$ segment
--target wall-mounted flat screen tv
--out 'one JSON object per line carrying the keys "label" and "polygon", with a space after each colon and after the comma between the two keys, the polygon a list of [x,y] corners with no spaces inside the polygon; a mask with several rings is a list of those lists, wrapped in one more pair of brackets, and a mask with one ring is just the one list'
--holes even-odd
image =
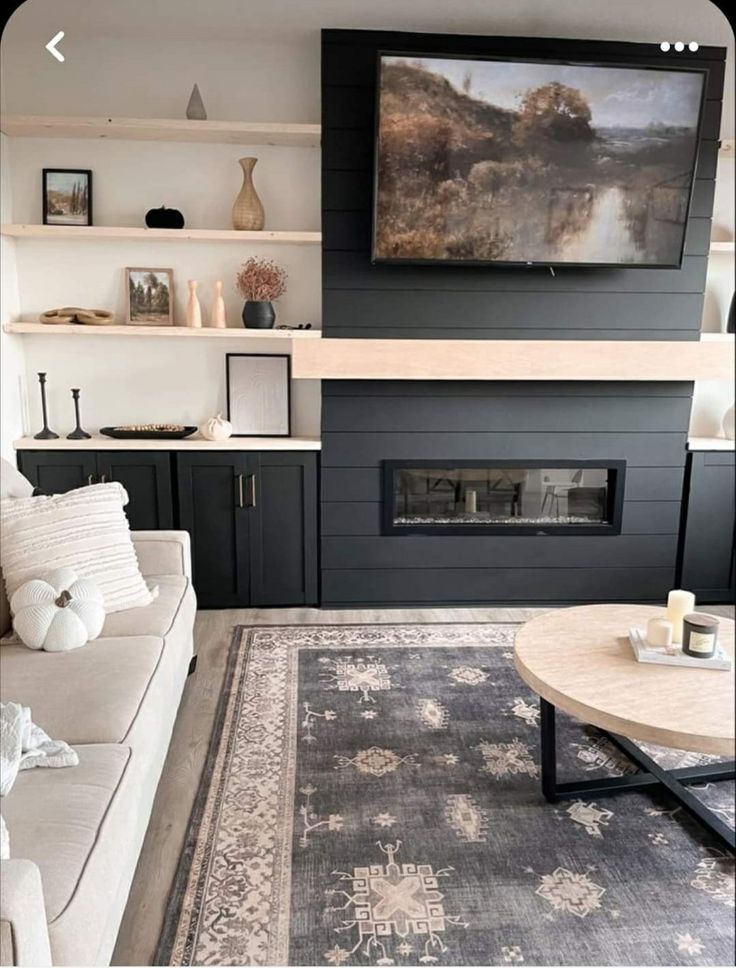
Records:
{"label": "wall-mounted flat screen tv", "polygon": [[379,53],[373,239],[373,261],[407,263],[626,266],[673,268],[680,267],[695,169],[706,72],[700,70]]}

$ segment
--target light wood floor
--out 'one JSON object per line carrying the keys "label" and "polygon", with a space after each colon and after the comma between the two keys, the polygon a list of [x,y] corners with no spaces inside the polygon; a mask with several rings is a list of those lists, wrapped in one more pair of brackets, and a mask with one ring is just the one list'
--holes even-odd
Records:
{"label": "light wood floor", "polygon": [[[236,625],[458,622],[522,622],[546,609],[493,608],[392,609],[335,611],[300,608],[285,609],[239,609],[198,612],[195,630],[195,644],[199,659],[196,672],[187,682],[147,833],[111,964],[119,966],[152,965],[170,888],[177,866],[201,772],[203,766],[233,630]],[[734,616],[733,607],[710,607],[709,613]]]}

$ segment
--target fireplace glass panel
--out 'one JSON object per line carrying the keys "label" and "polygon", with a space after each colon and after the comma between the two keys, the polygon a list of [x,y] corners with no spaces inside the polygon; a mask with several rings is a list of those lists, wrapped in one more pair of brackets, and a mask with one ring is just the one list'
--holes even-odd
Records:
{"label": "fireplace glass panel", "polygon": [[530,528],[599,528],[612,525],[617,468],[605,466],[550,466],[487,464],[448,466],[397,466],[392,462],[389,495],[392,502],[391,530],[421,528],[422,532],[433,527],[447,531],[455,527],[467,530]]}

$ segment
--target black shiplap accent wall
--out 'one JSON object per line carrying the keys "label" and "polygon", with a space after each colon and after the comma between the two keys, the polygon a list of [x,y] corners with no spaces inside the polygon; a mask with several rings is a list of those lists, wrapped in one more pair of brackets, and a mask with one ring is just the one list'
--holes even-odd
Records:
{"label": "black shiplap accent wall", "polygon": [[[697,340],[701,321],[714,192],[725,56],[722,48],[701,48],[697,54],[662,54],[656,45],[329,30],[323,32],[322,83],[323,332],[326,337],[405,338]],[[322,603],[327,606],[425,604],[557,604],[598,601],[661,601],[674,583],[692,383],[492,383],[331,381],[323,383],[322,518]],[[660,66],[684,64],[709,69],[708,93],[682,269],[558,269],[554,278],[544,269],[371,266],[370,251],[376,51],[380,49],[537,57]],[[619,536],[385,536],[380,533],[381,461],[385,459],[624,459],[628,462],[622,532]]]}
{"label": "black shiplap accent wall", "polygon": [[[674,584],[681,499],[692,385],[687,383],[525,383],[329,381],[323,384],[322,519],[322,605],[329,606],[422,604],[538,604],[601,601],[660,601]],[[624,459],[627,467],[622,533],[617,536],[386,536],[381,534],[381,460],[386,459],[497,459]]]}
{"label": "black shiplap accent wall", "polygon": [[[393,32],[325,30],[322,36],[322,145],[323,331],[329,337],[616,339],[697,340],[702,313],[720,125],[725,49],[704,46],[696,53],[661,53],[658,45],[524,38],[431,35]],[[681,270],[623,269],[558,269],[554,278],[544,269],[380,266],[370,265],[371,213],[376,53],[379,49],[588,60],[643,66],[688,66],[709,69],[709,80],[693,201],[687,231],[684,262]]]}

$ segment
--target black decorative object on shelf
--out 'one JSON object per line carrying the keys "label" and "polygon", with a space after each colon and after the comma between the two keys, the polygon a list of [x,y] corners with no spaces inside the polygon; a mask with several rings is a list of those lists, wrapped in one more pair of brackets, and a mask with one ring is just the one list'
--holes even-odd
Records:
{"label": "black decorative object on shelf", "polygon": [[182,439],[192,435],[197,430],[197,426],[153,424],[137,425],[100,428],[100,433],[114,439]]}
{"label": "black decorative object on shelf", "polygon": [[733,293],[727,318],[726,332],[732,334],[736,333],[736,311],[735,307],[736,293]]}
{"label": "black decorative object on shelf", "polygon": [[67,435],[67,439],[74,440],[90,439],[92,435],[82,429],[80,421],[80,409],[79,405],[80,389],[74,387],[71,391],[74,403],[76,425],[74,430]]}
{"label": "black decorative object on shelf", "polygon": [[145,220],[147,228],[170,229],[182,229],[186,223],[183,215],[179,210],[162,205],[161,207],[151,209],[146,213]]}
{"label": "black decorative object on shelf", "polygon": [[246,300],[242,313],[243,324],[246,328],[265,329],[269,329],[274,327],[276,317],[274,307],[270,301],[266,301]]}
{"label": "black decorative object on shelf", "polygon": [[46,372],[39,372],[38,377],[40,386],[43,422],[43,427],[41,431],[34,435],[34,439],[43,440],[54,439],[58,439],[59,435],[52,431],[48,425],[47,411],[46,392],[45,388],[46,380]]}

